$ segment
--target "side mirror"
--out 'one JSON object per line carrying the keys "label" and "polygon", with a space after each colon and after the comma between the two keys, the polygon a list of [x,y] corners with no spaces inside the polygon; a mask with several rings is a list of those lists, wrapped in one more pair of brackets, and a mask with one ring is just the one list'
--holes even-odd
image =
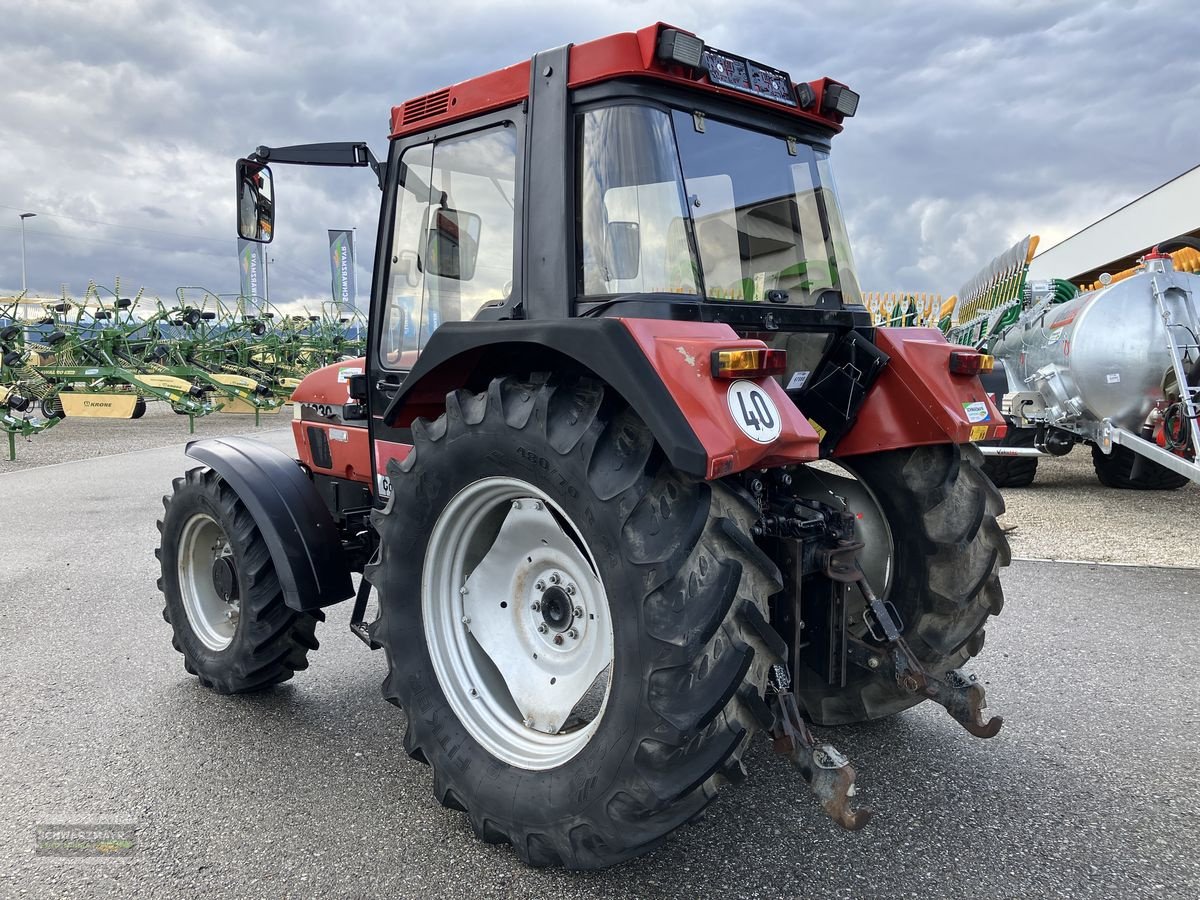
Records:
{"label": "side mirror", "polygon": [[403,277],[405,284],[409,287],[416,287],[420,282],[420,275],[421,265],[419,256],[415,251],[407,249],[400,252],[393,260],[393,269],[397,277]]}
{"label": "side mirror", "polygon": [[274,211],[273,178],[270,168],[264,164],[243,159],[237,161],[238,237],[255,242],[268,243],[273,239]]}
{"label": "side mirror", "polygon": [[453,209],[429,207],[425,211],[422,232],[427,235],[423,260],[418,258],[418,267],[438,277],[464,281],[470,281],[474,276],[481,225],[480,217],[472,213]]}
{"label": "side mirror", "polygon": [[607,253],[610,279],[621,280],[631,279],[637,277],[640,265],[640,234],[638,222],[629,221],[611,221],[607,227]]}

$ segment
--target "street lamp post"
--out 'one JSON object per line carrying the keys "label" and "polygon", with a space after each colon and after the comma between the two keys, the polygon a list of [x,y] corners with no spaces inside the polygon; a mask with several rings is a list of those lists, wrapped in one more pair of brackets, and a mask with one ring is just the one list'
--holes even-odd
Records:
{"label": "street lamp post", "polygon": [[19,214],[21,229],[21,265],[22,287],[22,295],[24,295],[27,289],[26,278],[26,263],[25,240],[25,220],[36,216],[36,213],[25,212]]}

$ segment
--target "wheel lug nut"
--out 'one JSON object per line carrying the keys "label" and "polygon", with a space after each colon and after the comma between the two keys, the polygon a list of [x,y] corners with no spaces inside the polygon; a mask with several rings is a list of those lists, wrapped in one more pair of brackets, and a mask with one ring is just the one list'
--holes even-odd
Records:
{"label": "wheel lug nut", "polygon": [[574,640],[577,640],[579,636],[576,629],[573,628],[568,631],[568,635]]}
{"label": "wheel lug nut", "polygon": [[522,507],[520,500],[512,500],[512,508],[517,509],[521,509]]}
{"label": "wheel lug nut", "polygon": [[577,588],[573,583],[568,583],[565,589],[567,594],[572,595],[576,594]]}
{"label": "wheel lug nut", "polygon": [[546,582],[543,580],[538,580],[535,585],[535,589],[539,591],[546,591]]}
{"label": "wheel lug nut", "polygon": [[462,624],[469,625],[471,621],[470,617],[464,615],[461,619]]}
{"label": "wheel lug nut", "polygon": [[582,606],[576,606],[573,610],[573,616],[577,618],[581,618],[584,613]]}
{"label": "wheel lug nut", "polygon": [[542,503],[536,500],[533,504],[533,509],[536,511],[541,511],[543,507]]}
{"label": "wheel lug nut", "polygon": [[546,624],[539,624],[537,627],[538,632],[541,634],[545,634],[548,630]]}
{"label": "wheel lug nut", "polygon": [[556,634],[553,640],[556,645],[561,645],[563,642],[563,638],[562,634]]}
{"label": "wheel lug nut", "polygon": [[553,572],[549,577],[551,584],[558,585],[561,581],[561,576],[557,572]]}
{"label": "wheel lug nut", "polygon": [[533,612],[539,612],[541,609],[541,605],[540,601],[535,601],[531,604],[531,608]]}

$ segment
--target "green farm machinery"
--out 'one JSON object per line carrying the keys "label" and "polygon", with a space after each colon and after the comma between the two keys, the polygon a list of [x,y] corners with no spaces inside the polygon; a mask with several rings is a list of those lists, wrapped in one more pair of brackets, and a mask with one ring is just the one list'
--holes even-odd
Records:
{"label": "green farm machinery", "polygon": [[135,296],[121,296],[119,280],[114,290],[90,282],[82,301],[69,298],[31,303],[22,296],[0,306],[0,427],[8,438],[10,460],[15,457],[15,441],[46,430],[65,417],[136,419],[145,415],[148,402],[159,401],[189,419],[189,431],[194,431],[195,419],[217,412],[254,415],[256,426],[262,414],[278,413],[302,378],[318,367],[365,353],[366,320],[356,310],[325,302],[319,315],[288,313],[262,299],[213,292],[201,287],[180,287],[173,304],[147,300],[139,290]]}

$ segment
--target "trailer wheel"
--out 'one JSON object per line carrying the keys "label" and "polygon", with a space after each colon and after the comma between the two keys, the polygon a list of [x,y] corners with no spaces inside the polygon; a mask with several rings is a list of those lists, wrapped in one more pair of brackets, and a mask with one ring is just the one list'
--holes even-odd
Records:
{"label": "trailer wheel", "polygon": [[[1004,511],[1003,497],[981,470],[981,456],[974,446],[930,445],[841,459],[847,475],[801,469],[793,485],[812,484],[802,495],[820,499],[845,496],[849,510],[858,515],[858,534],[866,545],[860,558],[872,589],[896,607],[904,626],[903,636],[925,666],[938,675],[962,665],[983,648],[985,620],[1000,613],[1004,600],[997,569],[1010,563],[1010,550],[996,517]],[[812,721],[822,725],[837,725],[885,717],[915,705],[925,698],[899,688],[894,681],[850,664],[845,687],[834,687],[815,671],[803,668],[796,692]],[[848,596],[848,628],[856,637],[865,638],[864,600],[853,587]]]}
{"label": "trailer wheel", "polygon": [[1095,472],[1101,483],[1112,488],[1134,490],[1176,490],[1187,484],[1191,480],[1184,476],[1141,456],[1128,447],[1114,444],[1111,454],[1105,454],[1096,446],[1092,445],[1092,456]]}
{"label": "trailer wheel", "polygon": [[744,499],[719,483],[699,482],[672,469],[642,420],[593,380],[539,384],[496,378],[485,393],[452,392],[441,417],[412,425],[414,449],[401,464],[388,467],[394,495],[375,519],[381,551],[366,573],[382,598],[373,636],[385,648],[390,668],[382,693],[407,713],[406,751],[432,767],[435,796],[443,805],[466,812],[477,835],[487,842],[509,842],[528,864],[593,870],[646,852],[708,805],[722,781],[742,777],[741,755],[767,712],[763,698],[768,671],[786,647],[766,622],[766,598],[780,587],[778,571],[748,536],[756,513]]}
{"label": "trailer wheel", "polygon": [[163,616],[173,629],[172,646],[184,656],[184,669],[217,693],[239,693],[260,690],[291,678],[295,672],[307,667],[307,652],[319,648],[314,629],[324,614],[299,612],[285,605],[279,579],[268,548],[249,511],[231,487],[209,468],[195,468],[173,481],[173,496],[164,498],[165,514],[158,524],[162,540],[156,554],[162,568],[158,586],[165,598]]}
{"label": "trailer wheel", "polygon": [[143,417],[147,410],[147,405],[145,399],[139,396],[135,402],[134,408],[131,414],[131,419],[139,419]]}
{"label": "trailer wheel", "polygon": [[43,398],[41,401],[41,408],[44,417],[48,419],[62,418],[65,417],[65,411],[62,403],[57,394]]}
{"label": "trailer wheel", "polygon": [[[1029,486],[1034,481],[1040,459],[1035,456],[1028,457],[1024,456],[1009,457],[999,456],[985,456],[982,466],[982,470],[998,488],[1019,487]],[[1032,429],[1017,429],[1010,422],[1005,437],[998,441],[988,443],[992,446],[1027,448],[1034,448],[1036,439],[1036,431]]]}

